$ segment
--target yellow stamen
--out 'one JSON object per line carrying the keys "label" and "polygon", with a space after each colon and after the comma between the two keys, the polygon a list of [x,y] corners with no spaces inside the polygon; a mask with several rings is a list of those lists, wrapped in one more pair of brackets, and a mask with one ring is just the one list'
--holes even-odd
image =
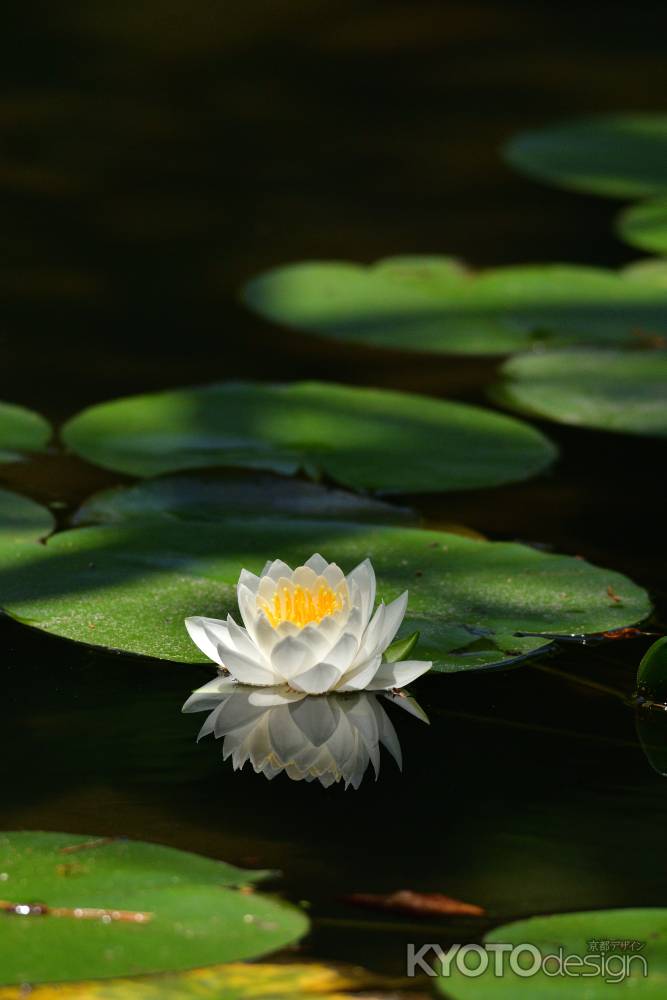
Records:
{"label": "yellow stamen", "polygon": [[313,622],[319,623],[325,617],[342,609],[344,602],[342,595],[333,591],[329,584],[322,584],[314,591],[298,586],[291,588],[283,587],[281,592],[276,590],[271,603],[263,598],[260,605],[274,629],[284,622],[290,622],[301,628]]}

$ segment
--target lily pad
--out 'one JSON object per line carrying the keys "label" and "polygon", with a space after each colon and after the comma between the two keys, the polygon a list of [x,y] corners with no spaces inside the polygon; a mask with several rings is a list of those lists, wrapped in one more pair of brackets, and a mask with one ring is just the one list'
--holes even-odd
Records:
{"label": "lily pad", "polygon": [[[152,844],[57,833],[19,832],[0,834],[0,870],[3,874],[0,949],[0,981],[5,984],[134,975],[147,972],[170,971],[266,954],[304,935],[308,921],[298,909],[256,893],[239,892],[237,887],[255,881],[266,873],[248,872],[203,857]],[[11,904],[24,908],[13,914]],[[42,913],[29,909],[38,904]]]}
{"label": "lily pad", "polygon": [[546,438],[527,424],[477,407],[398,392],[307,382],[290,384],[226,383],[126,398],[95,406],[74,417],[63,429],[64,442],[79,455],[103,467],[132,475],[147,476],[206,466],[247,467],[289,473],[302,469],[315,478],[325,474],[347,487],[391,493],[432,492],[488,486],[527,478],[550,465],[556,450]]}
{"label": "lily pad", "polygon": [[632,206],[621,213],[617,220],[617,231],[620,237],[633,246],[645,250],[658,253],[667,253],[667,197],[663,197]]}
{"label": "lily pad", "polygon": [[191,521],[219,521],[239,512],[249,516],[278,516],[286,518],[348,520],[378,523],[404,523],[417,520],[417,515],[405,507],[393,506],[376,499],[298,479],[279,477],[261,473],[252,475],[231,472],[223,476],[208,474],[175,475],[142,481],[130,487],[116,487],[96,494],[84,503],[74,517],[74,524],[112,523],[149,516]]}
{"label": "lily pad", "polygon": [[645,435],[667,436],[667,351],[594,351],[573,350],[521,355],[509,360],[500,371],[505,380],[491,391],[495,400],[523,413],[546,418],[562,423],[596,429]]}
{"label": "lily pad", "polygon": [[450,258],[386,259],[368,267],[332,261],[296,263],[271,270],[250,281],[243,290],[244,303],[265,318],[302,331],[337,340],[387,348],[427,352],[475,354],[503,354],[539,345],[566,346],[573,344],[630,344],[635,329],[644,328],[656,333],[667,333],[667,296],[661,291],[626,282],[622,274],[602,269],[573,265],[514,266],[473,273],[453,264]]}
{"label": "lily pad", "polygon": [[510,165],[531,177],[565,188],[605,196],[625,198],[643,197],[667,192],[667,114],[613,114],[568,121],[513,137],[505,147],[505,156]]}
{"label": "lily pad", "polygon": [[581,559],[544,553],[519,544],[481,541],[437,531],[344,522],[232,517],[217,523],[181,523],[160,518],[138,519],[100,527],[78,528],[53,535],[46,545],[14,546],[10,531],[4,544],[0,535],[0,605],[16,620],[80,642],[174,661],[205,662],[205,658],[189,640],[183,622],[190,614],[218,617],[237,613],[236,584],[242,567],[258,573],[268,557],[279,556],[297,566],[319,550],[347,571],[368,556],[372,559],[378,579],[379,596],[387,602],[409,589],[408,611],[398,638],[420,632],[415,656],[434,661],[435,670],[450,672],[505,664],[547,647],[555,636],[577,636],[611,630],[636,623],[647,616],[651,608],[647,593],[622,575],[590,565]]}
{"label": "lily pad", "polygon": [[[524,975],[512,971],[508,954],[504,955],[504,975],[494,976],[495,955],[490,952],[488,969],[480,975],[466,976],[457,969],[455,957],[452,975],[437,979],[439,992],[452,1000],[513,1000],[519,992],[533,1000],[567,1000],[580,997],[584,1000],[603,1000],[621,994],[648,1000],[662,1000],[667,984],[667,908],[642,908],[570,913],[523,920],[496,928],[484,937],[484,944],[526,945],[536,949],[544,956],[558,954],[561,947],[565,956],[576,956],[567,966],[568,971],[557,974],[558,964],[552,958],[546,963],[547,973],[538,969],[534,975],[526,975],[526,971],[536,965],[538,957],[525,950],[514,958]],[[601,942],[617,946],[613,951],[595,951]],[[635,943],[640,950],[623,949],[622,942]],[[467,959],[468,968],[474,968],[478,958],[473,955]],[[607,962],[608,974],[600,973],[600,962]],[[581,964],[583,958],[588,958],[588,965]],[[648,974],[642,972],[645,961]],[[623,967],[627,975],[618,975]]]}
{"label": "lily pad", "polygon": [[47,421],[37,413],[23,407],[8,403],[0,402],[0,463],[22,461],[25,457],[24,452],[42,451],[46,446],[52,434],[51,428]]}

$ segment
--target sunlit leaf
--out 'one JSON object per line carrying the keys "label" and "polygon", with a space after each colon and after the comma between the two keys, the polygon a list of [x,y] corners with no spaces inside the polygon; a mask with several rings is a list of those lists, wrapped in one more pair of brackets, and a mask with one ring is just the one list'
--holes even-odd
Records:
{"label": "sunlit leaf", "polygon": [[539,345],[566,346],[573,344],[628,344],[637,328],[667,334],[667,296],[659,289],[626,282],[622,274],[597,268],[560,264],[506,267],[474,273],[453,265],[449,258],[410,258],[409,263],[389,259],[367,267],[332,261],[295,263],[263,273],[248,283],[242,293],[246,304],[265,318],[302,331],[337,340],[412,351],[475,354],[503,354]]}
{"label": "sunlit leaf", "polygon": [[54,520],[50,512],[45,508],[31,499],[0,488],[0,539],[4,539],[6,544],[14,548],[28,543],[32,543],[47,536],[54,529]]}
{"label": "sunlit leaf", "polygon": [[310,475],[327,475],[346,487],[391,492],[429,492],[480,487],[526,478],[544,469],[554,459],[555,449],[545,437],[528,425],[489,411],[453,402],[385,390],[355,388],[323,383],[266,384],[252,383],[225,383],[122,399],[92,407],[72,419],[63,430],[63,439],[74,452],[101,466],[133,475],[146,476],[206,466],[237,466],[291,473],[303,468]]}
{"label": "sunlit leaf", "polygon": [[494,399],[522,413],[543,417],[563,423],[596,429],[646,435],[667,435],[667,350],[609,351],[572,350],[521,355],[509,360],[500,371],[505,380],[491,390]]}
{"label": "sunlit leaf", "polygon": [[43,450],[51,437],[52,431],[47,421],[37,413],[23,407],[8,403],[0,402],[0,463],[7,462],[20,461],[25,457],[23,453]]}
{"label": "sunlit leaf", "polygon": [[[263,895],[236,888],[256,881],[263,873],[247,872],[214,860],[153,844],[58,833],[19,832],[0,834],[0,870],[3,874],[0,908],[0,982],[8,984],[103,977],[175,970],[269,953],[302,936],[307,927],[307,920],[297,909]],[[15,904],[29,912],[11,912]]]}
{"label": "sunlit leaf", "polygon": [[[486,935],[484,942],[493,945],[525,945],[536,948],[542,956],[558,954],[562,947],[563,956],[576,956],[566,965],[568,972],[554,973],[558,966],[552,958],[546,967],[550,974],[537,970],[534,975],[525,975],[525,971],[538,963],[539,957],[525,951],[513,959],[524,975],[512,971],[509,955],[502,956],[503,975],[494,975],[495,955],[490,951],[487,971],[475,976],[467,976],[458,969],[454,957],[451,975],[438,978],[439,992],[451,1000],[513,1000],[518,994],[534,1000],[576,1000],[605,1000],[620,995],[657,1000],[664,997],[667,986],[667,909],[647,908],[591,911],[532,918],[501,926]],[[479,959],[471,954],[466,963],[472,970]],[[608,973],[599,968],[604,961],[608,961]],[[644,974],[644,960],[649,975]],[[612,953],[618,958],[609,961]],[[618,976],[623,967],[626,974]],[[588,958],[587,966],[580,961]]]}
{"label": "sunlit leaf", "polygon": [[632,206],[621,213],[617,220],[617,230],[622,239],[631,245],[647,251],[659,253],[667,253],[667,196]]}
{"label": "sunlit leaf", "polygon": [[639,197],[667,192],[667,114],[613,114],[569,121],[514,136],[505,147],[506,160],[513,166],[532,177],[562,187],[600,195],[625,198]]}
{"label": "sunlit leaf", "polygon": [[218,617],[237,613],[236,584],[242,567],[258,573],[267,559],[279,556],[297,566],[319,550],[347,571],[370,555],[377,573],[379,594],[387,602],[409,589],[409,607],[399,638],[419,632],[419,659],[433,659],[438,670],[453,671],[491,666],[515,660],[549,645],[551,636],[597,633],[633,624],[647,616],[651,606],[645,592],[620,574],[592,566],[581,559],[549,554],[518,544],[481,541],[443,532],[347,522],[240,517],[213,523],[179,522],[157,517],[67,531],[53,535],[46,545],[15,546],[11,530],[0,536],[0,605],[15,619],[80,642],[177,661],[199,662],[204,659],[188,637],[182,621],[191,614]]}
{"label": "sunlit leaf", "polygon": [[419,639],[419,632],[416,631],[411,634],[403,638],[395,640],[386,650],[383,657],[385,661],[391,663],[403,660],[408,659]]}

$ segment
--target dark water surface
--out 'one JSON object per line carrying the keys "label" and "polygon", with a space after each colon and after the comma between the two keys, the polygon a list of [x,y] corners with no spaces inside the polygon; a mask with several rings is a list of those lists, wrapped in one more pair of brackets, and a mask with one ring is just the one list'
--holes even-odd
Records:
{"label": "dark water surface", "polygon": [[[239,5],[179,0],[8,5],[0,46],[0,296],[1,398],[34,406],[58,423],[84,404],[130,392],[239,376],[267,379],[310,377],[396,387],[480,402],[494,371],[493,361],[374,352],[279,331],[244,312],[234,301],[238,283],[266,266],[311,257],[367,260],[396,253],[453,253],[477,265],[553,259],[616,265],[634,256],[609,234],[616,204],[543,188],[510,173],[499,160],[497,145],[514,131],[575,112],[663,107],[665,88],[663,5],[481,3],[255,0]],[[311,903],[315,926],[303,952],[401,971],[405,941],[467,939],[480,931],[471,921],[414,928],[341,903],[345,892],[408,889],[443,892],[486,906],[492,920],[555,910],[667,903],[664,855],[667,783],[651,766],[636,735],[634,709],[590,681],[630,695],[646,639],[564,648],[545,661],[504,672],[427,678],[414,685],[433,725],[395,717],[406,758],[402,778],[387,757],[377,785],[369,779],[356,793],[230,771],[213,742],[193,744],[201,719],[178,715],[182,700],[209,671],[90,651],[2,620],[0,631],[9,683],[0,742],[8,772],[3,779],[2,825],[121,835],[159,841],[240,863],[281,868],[283,892]],[[563,452],[554,471],[526,484],[463,495],[410,498],[432,525],[465,524],[488,535],[543,544],[623,571],[651,590],[665,614],[660,529],[665,501],[656,484],[665,457],[653,441],[545,426]],[[0,468],[0,482],[47,502],[75,504],[112,477],[56,454],[26,466]],[[651,731],[654,761],[667,738]]]}

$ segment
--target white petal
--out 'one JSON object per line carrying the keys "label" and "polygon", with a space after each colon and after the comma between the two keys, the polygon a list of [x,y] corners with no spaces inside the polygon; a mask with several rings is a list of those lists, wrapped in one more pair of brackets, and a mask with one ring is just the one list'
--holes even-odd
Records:
{"label": "white petal", "polygon": [[245,569],[242,569],[237,585],[245,585],[251,592],[256,593],[260,582],[260,577],[252,573]]}
{"label": "white petal", "polygon": [[379,651],[383,653],[393,640],[403,620],[407,606],[408,598],[408,591],[406,591],[386,607],[383,626],[379,641]]}
{"label": "white petal", "polygon": [[256,645],[259,650],[265,658],[269,659],[271,651],[281,637],[280,632],[271,625],[264,612],[259,611],[254,623],[254,637]]}
{"label": "white petal", "polygon": [[337,689],[341,693],[349,691],[361,691],[367,689],[375,677],[381,664],[381,655],[377,654],[362,662],[344,674]]}
{"label": "white petal", "polygon": [[327,562],[319,553],[316,553],[308,559],[304,565],[312,570],[319,575],[324,572],[329,564]]}
{"label": "white petal", "polygon": [[380,641],[383,634],[384,628],[386,609],[385,605],[381,602],[362,637],[357,658],[357,663],[360,663],[375,655],[380,652]]}
{"label": "white petal", "polygon": [[375,698],[370,703],[375,714],[378,726],[379,738],[380,742],[385,746],[393,757],[400,769],[402,769],[402,754],[399,741],[394,727],[385,711]]}
{"label": "white petal", "polygon": [[227,628],[224,622],[214,619],[210,619],[200,616],[195,616],[185,619],[185,625],[190,637],[195,644],[208,658],[221,665],[216,646],[216,642],[211,636],[205,627],[206,623],[214,624],[219,627],[226,637],[228,635]]}
{"label": "white petal", "polygon": [[291,578],[292,574],[292,568],[282,560],[278,559],[278,560],[273,561],[263,575],[270,578],[275,581],[277,581],[282,577]]}
{"label": "white petal", "polygon": [[258,618],[259,612],[257,605],[257,597],[249,588],[240,583],[237,588],[237,597],[240,615],[249,634],[253,637],[255,636],[255,624]]}
{"label": "white petal", "polygon": [[287,636],[276,645],[271,654],[271,665],[276,674],[286,681],[290,681],[293,675],[302,671],[312,665],[313,656],[307,644],[303,643],[293,636]]}
{"label": "white petal", "polygon": [[282,686],[254,688],[249,692],[248,697],[249,704],[254,706],[267,708],[282,705],[300,702],[304,697],[304,695],[294,691],[285,685],[280,685]]}
{"label": "white petal", "polygon": [[224,665],[239,682],[250,685],[276,685],[276,678],[272,670],[260,663],[235,651],[220,645],[218,651]]}
{"label": "white petal", "polygon": [[392,663],[382,663],[374,678],[367,686],[369,690],[379,690],[405,686],[428,671],[432,667],[432,663],[425,661],[408,660]]}
{"label": "white petal", "polygon": [[427,724],[431,724],[429,718],[424,710],[415,699],[404,691],[395,692],[393,691],[384,691],[381,696],[415,717]]}
{"label": "white petal", "polygon": [[271,710],[268,721],[270,741],[275,755],[286,764],[291,762],[303,748],[306,738],[299,727],[292,718],[288,708],[284,706]]}
{"label": "white petal", "polygon": [[307,645],[311,651],[315,661],[319,660],[330,659],[327,655],[332,647],[332,642],[325,632],[316,624],[305,626],[299,633],[299,640]]}
{"label": "white petal", "polygon": [[334,592],[345,580],[345,575],[338,565],[336,563],[332,563],[320,574],[326,584],[328,584]]}
{"label": "white petal", "polygon": [[289,684],[297,690],[312,694],[322,694],[332,689],[340,677],[340,670],[332,664],[324,662],[317,664],[299,675],[293,676]]}
{"label": "white petal", "polygon": [[366,559],[348,574],[346,579],[351,592],[353,587],[357,588],[360,602],[360,606],[364,623],[368,622],[374,606],[376,591],[376,582],[375,573],[370,559]]}
{"label": "white petal", "polygon": [[194,712],[204,710],[207,706],[208,700],[212,698],[219,700],[226,695],[235,691],[238,687],[237,683],[233,678],[221,675],[218,675],[210,681],[195,690],[183,705],[182,712]]}
{"label": "white petal", "polygon": [[255,659],[261,662],[261,652],[256,643],[246,630],[237,625],[230,614],[227,620],[227,626],[233,647],[241,654],[251,659]]}
{"label": "white petal", "polygon": [[356,638],[352,635],[346,632],[338,640],[327,655],[327,662],[337,667],[341,673],[347,670],[352,664],[357,653],[358,645]]}
{"label": "white petal", "polygon": [[305,565],[297,568],[292,575],[292,581],[295,586],[299,586],[306,590],[312,591],[315,587],[317,580],[317,575],[313,569]]}

